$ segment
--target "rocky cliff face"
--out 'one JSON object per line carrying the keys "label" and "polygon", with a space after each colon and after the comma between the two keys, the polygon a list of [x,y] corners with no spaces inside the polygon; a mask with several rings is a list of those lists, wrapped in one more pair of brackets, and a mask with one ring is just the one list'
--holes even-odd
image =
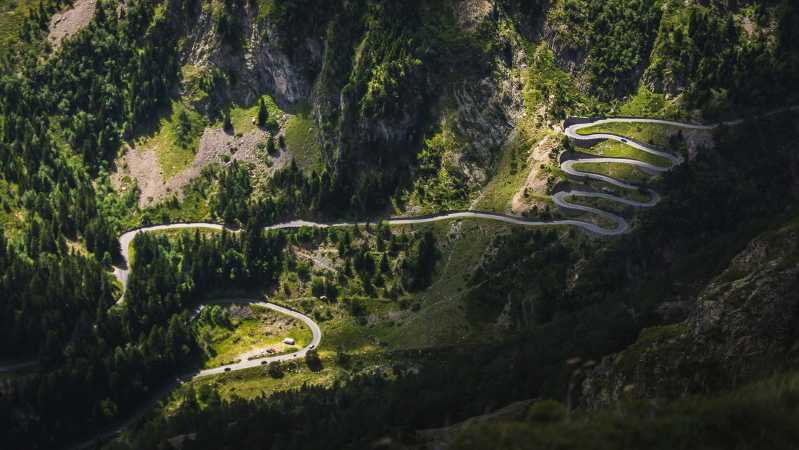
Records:
{"label": "rocky cliff face", "polygon": [[682,323],[644,330],[636,343],[621,353],[604,358],[596,367],[574,376],[581,382],[581,404],[591,408],[606,406],[622,398],[670,399],[691,393],[711,392],[735,386],[774,372],[791,368],[799,362],[799,289],[799,223],[795,222],[781,229],[763,234],[751,242],[745,250],[735,257],[727,269],[707,286],[698,298],[695,312]]}
{"label": "rocky cliff face", "polygon": [[487,181],[488,171],[498,155],[496,151],[506,140],[517,124],[524,111],[521,76],[518,68],[523,66],[527,55],[521,46],[512,44],[510,40],[503,39],[503,46],[506,46],[508,58],[497,58],[494,68],[494,75],[477,80],[468,80],[455,87],[447,94],[454,104],[451,114],[445,116],[444,120],[449,120],[448,126],[457,134],[464,145],[459,164],[463,169],[467,179],[480,184]]}
{"label": "rocky cliff face", "polygon": [[[182,64],[223,75],[227,88],[214,90],[205,103],[195,107],[212,115],[216,106],[232,100],[242,103],[252,102],[259,94],[269,93],[285,108],[301,105],[311,110],[325,148],[323,158],[329,167],[335,167],[342,161],[358,176],[392,178],[394,170],[408,171],[425,137],[438,128],[449,128],[462,144],[456,158],[465,178],[473,185],[484,184],[498,158],[498,151],[515,127],[523,111],[521,69],[527,58],[525,45],[517,34],[507,31],[486,33],[484,28],[496,27],[492,1],[463,0],[443,9],[418,5],[408,8],[428,20],[440,20],[458,27],[458,34],[470,36],[465,42],[479,42],[493,51],[470,58],[468,49],[455,56],[439,54],[454,51],[440,42],[435,29],[408,20],[408,24],[371,24],[376,20],[356,4],[342,3],[335,14],[326,15],[315,26],[289,31],[272,15],[264,15],[248,2],[237,14],[243,39],[240,49],[225,42],[218,29],[216,13],[212,2],[201,2],[192,24],[187,24]],[[444,62],[445,58],[464,62],[464,67],[454,67]],[[368,175],[370,167],[379,167],[377,174]],[[370,103],[375,97],[378,106],[370,109]]]}
{"label": "rocky cliff face", "polygon": [[202,68],[217,68],[228,74],[234,74],[235,80],[231,80],[230,93],[233,99],[246,103],[254,100],[259,94],[269,92],[278,101],[288,106],[309,100],[313,81],[312,74],[317,71],[321,62],[321,42],[317,36],[307,36],[301,41],[305,44],[293,48],[289,56],[280,43],[286,39],[271,20],[258,20],[258,10],[247,6],[238,16],[243,42],[240,49],[223,42],[216,29],[213,9],[210,3],[204,3],[194,22],[186,27],[188,32],[183,51],[183,63]]}

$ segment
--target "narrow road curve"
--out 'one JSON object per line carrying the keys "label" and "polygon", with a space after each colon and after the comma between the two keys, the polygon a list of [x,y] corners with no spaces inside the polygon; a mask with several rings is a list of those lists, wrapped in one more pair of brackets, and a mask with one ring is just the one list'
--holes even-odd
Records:
{"label": "narrow road curve", "polygon": [[[411,225],[458,219],[484,219],[522,226],[552,226],[563,225],[579,227],[597,235],[612,236],[623,234],[629,230],[629,223],[619,215],[596,208],[572,203],[566,199],[575,197],[599,198],[633,207],[646,208],[655,206],[660,200],[660,195],[650,190],[650,199],[642,202],[604,193],[574,190],[555,193],[552,197],[554,203],[561,208],[590,213],[615,223],[613,228],[605,228],[594,223],[578,220],[538,221],[499,213],[475,211],[458,211],[444,212],[418,217],[394,217],[383,221],[390,225]],[[632,159],[618,158],[587,158],[563,161],[560,166],[564,172],[574,177],[594,179],[625,189],[640,189],[636,186],[604,175],[577,170],[574,166],[580,163],[608,163],[633,165],[654,174],[670,170],[684,162],[682,156],[648,146],[618,135],[601,133],[586,135],[578,134],[578,130],[596,125],[615,123],[640,123],[666,125],[690,129],[711,130],[720,126],[734,126],[743,123],[745,119],[734,120],[713,125],[702,125],[655,119],[611,118],[566,127],[565,134],[572,140],[587,141],[614,140],[637,149],[663,158],[671,162],[671,166],[663,167]],[[251,303],[264,306],[302,321],[312,330],[312,342],[300,351],[294,353],[249,361],[243,360],[235,364],[190,373],[176,378],[152,397],[149,402],[119,425],[73,448],[84,448],[120,433],[174,388],[194,378],[232,371],[236,371],[274,361],[284,361],[304,357],[311,348],[316,348],[321,341],[321,330],[313,320],[297,312],[281,306],[256,300],[216,300],[221,302]],[[183,223],[144,227],[126,232],[119,239],[123,261],[113,272],[123,285],[122,303],[129,273],[129,246],[137,234],[148,232],[188,229],[226,230],[235,233],[239,231],[219,224],[207,223]],[[307,227],[322,228],[364,226],[367,222],[320,223],[297,220],[269,226],[265,229],[291,229]],[[788,111],[799,111],[799,106],[791,106],[766,113],[754,118],[762,118]]]}
{"label": "narrow road curve", "polygon": [[261,306],[296,319],[304,323],[312,332],[312,341],[302,349],[296,352],[268,357],[248,359],[249,356],[255,356],[265,351],[267,347],[247,352],[239,356],[240,360],[238,363],[203,370],[192,376],[196,378],[232,371],[236,371],[268,364],[274,362],[280,362],[291,361],[304,358],[309,350],[317,348],[321,341],[322,334],[318,324],[308,317],[293,310],[275,304],[259,301],[255,301],[238,299],[222,300],[213,301],[214,305],[223,303],[232,304],[248,303],[252,305]]}
{"label": "narrow road curve", "polygon": [[[250,304],[262,306],[301,321],[312,330],[312,341],[300,351],[264,358],[249,360],[245,357],[238,363],[209,369],[190,372],[176,377],[149,397],[146,402],[141,405],[127,417],[115,425],[85,441],[69,448],[73,450],[78,450],[96,446],[99,442],[109,439],[122,432],[142,417],[175,389],[184,384],[198,378],[255,367],[262,366],[275,362],[293,361],[303,358],[309,350],[318,348],[322,336],[321,329],[313,320],[304,315],[285,307],[257,300],[243,299],[217,299],[203,304]],[[244,355],[260,353],[265,349],[258,350],[245,353]],[[194,311],[193,318],[199,313],[202,304]]]}
{"label": "narrow road curve", "polygon": [[[310,318],[294,310],[278,305],[260,300],[246,299],[216,299],[205,302],[194,311],[192,318],[196,317],[202,307],[207,304],[251,304],[264,307],[300,321],[306,325],[312,332],[312,339],[310,343],[300,350],[292,353],[248,360],[247,356],[253,353],[252,351],[239,356],[239,362],[183,375],[183,379],[202,377],[222,373],[236,371],[268,364],[274,362],[289,361],[305,357],[309,350],[317,348],[321,341],[322,335],[320,327]],[[121,283],[123,288],[123,293],[117,304],[124,302],[124,293],[127,287],[129,272],[129,256],[130,245],[135,237],[140,233],[182,229],[196,229],[227,230],[233,232],[239,232],[217,224],[197,223],[195,224],[181,224],[161,225],[142,228],[125,233],[119,239],[123,263],[114,269],[114,274]],[[287,224],[281,224],[268,228],[285,228]],[[263,352],[266,348],[255,350],[256,354]]]}
{"label": "narrow road curve", "polygon": [[[573,190],[555,193],[552,198],[554,203],[562,208],[593,214],[617,225],[611,229],[589,222],[577,220],[536,221],[514,216],[490,212],[472,211],[461,211],[447,212],[421,217],[395,217],[384,221],[390,225],[409,225],[456,219],[485,219],[523,226],[541,226],[564,225],[576,226],[600,235],[617,235],[629,231],[629,225],[625,219],[617,214],[592,207],[569,202],[568,198],[598,198],[633,207],[644,208],[655,206],[661,198],[656,192],[650,190],[650,200],[642,202],[604,193]],[[608,176],[578,170],[573,165],[581,163],[611,163],[632,165],[654,173],[664,172],[684,162],[682,156],[663,151],[614,134],[600,134],[580,135],[578,130],[599,124],[622,122],[665,124],[687,128],[711,129],[716,126],[697,125],[651,119],[604,119],[597,121],[569,126],[565,132],[570,139],[580,141],[615,140],[637,149],[663,158],[671,162],[671,167],[662,167],[634,159],[620,158],[587,158],[564,161],[561,165],[562,170],[571,176],[599,180],[624,189],[639,189],[634,185]],[[311,329],[313,338],[306,347],[294,353],[250,360],[244,354],[237,363],[187,374],[181,378],[193,378],[241,370],[277,361],[286,361],[304,357],[310,349],[318,347],[321,340],[321,330],[313,320],[302,314],[281,306],[257,300],[240,300],[217,300],[209,303],[248,303],[263,306],[301,321]],[[123,263],[114,269],[114,273],[123,286],[123,295],[119,302],[123,301],[129,274],[130,246],[137,234],[162,231],[202,229],[235,233],[239,230],[212,223],[181,223],[145,227],[126,232],[119,239]],[[296,220],[266,227],[267,230],[313,227],[322,228],[363,226],[367,222],[320,223]]]}
{"label": "narrow road curve", "polygon": [[[610,236],[622,234],[628,231],[629,226],[623,218],[615,214],[595,208],[568,202],[567,198],[579,197],[600,198],[634,207],[644,208],[656,205],[661,197],[656,193],[650,190],[650,200],[645,202],[630,200],[615,195],[583,191],[565,191],[552,196],[553,201],[558,207],[594,214],[616,223],[614,228],[605,228],[593,223],[580,220],[539,221],[500,213],[480,211],[451,211],[416,217],[392,217],[383,221],[389,225],[411,225],[458,219],[483,219],[497,221],[520,226],[554,226],[561,225],[576,226],[599,235]],[[699,125],[654,119],[620,119],[603,119],[581,124],[572,125],[565,130],[566,136],[576,141],[614,140],[637,149],[663,158],[671,162],[670,166],[664,167],[633,159],[596,157],[567,160],[561,163],[561,170],[574,177],[594,179],[625,189],[639,189],[638,186],[604,175],[578,170],[575,165],[583,163],[608,163],[633,165],[653,174],[665,172],[684,162],[684,157],[639,143],[627,138],[612,134],[600,134],[580,135],[577,130],[597,125],[613,123],[637,123],[662,124],[691,129],[712,129],[720,125]],[[129,231],[122,235],[119,240],[124,263],[115,269],[115,276],[126,286],[128,274],[129,246],[138,233],[148,232],[189,229],[226,230],[233,233],[240,231],[219,224],[198,222],[149,226]],[[320,228],[365,226],[368,222],[319,223],[300,220],[295,220],[265,227],[267,230],[312,227]],[[725,124],[741,123],[741,120]]]}

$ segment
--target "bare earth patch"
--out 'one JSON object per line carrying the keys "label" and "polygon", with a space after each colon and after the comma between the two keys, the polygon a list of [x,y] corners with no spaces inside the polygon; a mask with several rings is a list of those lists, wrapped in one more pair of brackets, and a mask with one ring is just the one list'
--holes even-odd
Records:
{"label": "bare earth patch", "polygon": [[[299,246],[294,246],[292,249],[296,256],[309,262],[313,265],[314,269],[325,271],[338,275],[338,271],[334,265],[337,254],[336,250],[320,248],[315,250],[307,250]],[[333,258],[329,258],[330,255]]]}
{"label": "bare earth patch", "polygon": [[491,3],[487,0],[463,0],[460,2],[456,2],[453,6],[458,24],[464,29],[468,31],[474,31],[477,27],[490,13],[493,7]]}
{"label": "bare earth patch", "polygon": [[544,192],[546,187],[546,177],[540,175],[540,165],[548,161],[550,151],[558,146],[559,140],[556,136],[547,136],[537,144],[531,153],[528,162],[530,169],[528,177],[524,186],[512,197],[511,207],[513,214],[522,214],[527,211],[533,206],[538,202],[533,198],[525,198],[525,192],[536,194],[540,194]]}
{"label": "bare earth patch", "polygon": [[123,157],[117,161],[117,171],[111,179],[117,191],[125,188],[123,181],[126,176],[136,180],[141,193],[138,205],[142,208],[152,205],[173,194],[182,199],[182,189],[200,175],[204,167],[214,163],[228,164],[235,160],[255,164],[256,175],[268,174],[287,165],[291,159],[287,152],[282,151],[270,159],[272,163],[271,167],[266,167],[264,151],[258,149],[258,144],[266,141],[267,133],[257,128],[239,137],[230,134],[219,128],[206,128],[201,138],[196,155],[190,166],[168,180],[164,180],[155,149],[143,149],[129,148]]}
{"label": "bare earth patch", "polygon": [[96,5],[96,0],[76,0],[72,8],[62,13],[55,14],[51,19],[49,29],[48,40],[56,47],[60,44],[63,39],[76,33],[90,23],[94,16]]}

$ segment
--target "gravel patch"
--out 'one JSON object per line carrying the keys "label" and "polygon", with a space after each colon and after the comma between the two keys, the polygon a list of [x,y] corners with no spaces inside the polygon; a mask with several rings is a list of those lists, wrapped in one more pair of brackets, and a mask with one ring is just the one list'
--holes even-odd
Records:
{"label": "gravel patch", "polygon": [[89,24],[94,16],[96,5],[96,0],[76,0],[72,8],[62,13],[58,13],[53,16],[50,21],[48,40],[52,43],[54,47],[58,47],[63,39],[76,33]]}
{"label": "gravel patch", "polygon": [[545,193],[546,187],[546,178],[539,175],[541,164],[545,164],[549,159],[549,152],[559,144],[559,140],[553,136],[548,136],[538,143],[528,159],[528,163],[530,167],[530,171],[525,184],[513,197],[511,203],[512,213],[521,215],[539,203],[536,199],[527,199],[524,194],[526,190],[532,193],[538,194]]}
{"label": "gravel patch", "polygon": [[265,160],[265,151],[258,149],[258,144],[267,140],[268,133],[260,129],[254,129],[240,136],[230,134],[219,128],[205,128],[205,130],[200,140],[195,158],[187,168],[168,180],[164,180],[155,149],[143,149],[129,148],[121,159],[117,161],[118,170],[111,179],[117,190],[122,189],[122,181],[126,175],[135,179],[141,192],[139,207],[145,208],[173,195],[181,199],[183,188],[202,173],[203,168],[213,163],[230,164],[233,160],[253,164],[255,168],[255,176],[270,175],[290,162],[290,156],[284,149],[271,158],[271,167],[267,167]]}

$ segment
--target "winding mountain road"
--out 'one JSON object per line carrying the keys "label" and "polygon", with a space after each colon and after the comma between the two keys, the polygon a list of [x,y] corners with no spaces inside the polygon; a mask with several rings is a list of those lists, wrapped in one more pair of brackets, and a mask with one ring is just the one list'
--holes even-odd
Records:
{"label": "winding mountain road", "polygon": [[[575,226],[601,236],[614,236],[629,232],[629,224],[622,216],[601,209],[569,202],[568,198],[598,198],[637,208],[647,208],[655,206],[661,198],[657,192],[649,190],[650,200],[639,201],[605,193],[577,190],[557,192],[551,198],[559,208],[589,213],[613,222],[615,226],[608,228],[587,221],[572,219],[568,220],[540,221],[498,213],[478,211],[452,211],[418,217],[393,217],[383,221],[390,225],[411,225],[458,219],[486,219],[521,226]],[[572,125],[566,128],[565,135],[572,140],[590,142],[606,140],[613,140],[667,160],[670,164],[664,167],[629,158],[588,157],[566,160],[561,163],[561,169],[570,176],[597,180],[623,189],[638,190],[638,186],[608,176],[580,170],[574,166],[582,163],[625,164],[637,167],[653,175],[671,170],[684,162],[684,158],[680,155],[649,146],[619,135],[604,133],[581,135],[578,130],[598,125],[614,123],[636,123],[666,125],[688,129],[711,130],[721,126],[733,126],[743,123],[746,118],[712,125],[703,125],[656,119],[610,118]],[[319,326],[309,317],[284,307],[259,300],[241,299],[211,301],[207,303],[249,303],[263,306],[301,321],[312,330],[312,341],[302,350],[288,354],[250,360],[246,356],[259,354],[257,350],[246,353],[237,363],[210,369],[200,370],[177,377],[157,393],[145,404],[123,422],[109,430],[74,448],[84,448],[115,435],[126,428],[178,385],[196,378],[216,374],[241,370],[271,362],[292,360],[304,357],[310,349],[318,347],[322,336]],[[123,263],[113,271],[125,289],[127,285],[129,270],[129,247],[136,235],[149,232],[189,229],[226,230],[235,234],[240,231],[219,224],[207,223],[181,223],[145,227],[126,232],[119,238]],[[271,225],[265,229],[290,229],[306,227],[322,228],[364,226],[367,222],[319,223],[300,220]],[[762,118],[788,111],[799,111],[799,105],[769,112],[753,118]],[[9,367],[0,366],[0,372]]]}
{"label": "winding mountain road", "polygon": [[[250,359],[250,357],[265,352],[268,347],[253,350],[238,356],[238,362],[236,363],[199,371],[183,375],[181,378],[197,378],[227,372],[236,371],[276,362],[288,361],[303,358],[309,350],[317,348],[321,341],[322,336],[321,329],[312,319],[294,310],[275,304],[253,299],[215,299],[202,304],[250,304],[264,307],[303,322],[312,331],[312,340],[302,349],[293,353]],[[129,272],[129,256],[130,245],[137,234],[148,232],[189,229],[227,230],[231,232],[239,232],[218,224],[202,223],[194,223],[192,224],[180,224],[160,225],[137,229],[123,234],[119,239],[123,264],[114,268],[114,274],[123,286],[123,293],[118,303],[124,302],[124,292],[127,287]],[[292,222],[268,227],[273,229],[287,228]],[[193,315],[194,318],[199,313],[200,305]]]}
{"label": "winding mountain road", "polygon": [[267,348],[251,350],[239,356],[239,362],[227,365],[200,371],[192,377],[197,378],[232,371],[236,371],[259,366],[274,362],[281,362],[290,361],[303,358],[309,350],[317,348],[321,341],[322,333],[318,325],[313,320],[306,316],[293,310],[275,304],[259,301],[254,301],[239,299],[233,299],[221,301],[217,300],[212,303],[217,304],[225,303],[234,304],[247,303],[258,306],[261,306],[296,319],[304,323],[312,332],[312,341],[302,349],[296,352],[262,358],[256,358],[257,354],[262,354]]}
{"label": "winding mountain road", "polygon": [[[558,192],[552,196],[553,202],[561,208],[593,214],[615,224],[611,229],[590,222],[573,219],[569,220],[539,221],[492,212],[472,211],[454,211],[420,217],[393,217],[384,221],[390,225],[410,225],[457,219],[486,219],[522,226],[542,226],[565,225],[579,227],[596,234],[610,236],[624,233],[629,230],[628,222],[617,214],[593,207],[569,202],[568,198],[598,198],[637,208],[655,207],[661,197],[655,192],[650,190],[650,199],[646,201],[636,201],[607,193],[573,190]],[[582,129],[602,124],[619,123],[639,123],[662,124],[690,129],[711,129],[719,125],[699,125],[654,119],[603,119],[591,122],[573,125],[566,128],[565,133],[572,140],[581,141],[614,140],[639,150],[658,156],[671,163],[669,167],[658,166],[642,161],[626,158],[589,157],[564,161],[561,165],[563,171],[573,177],[593,179],[624,189],[640,189],[635,185],[604,175],[578,170],[575,165],[585,163],[607,163],[632,165],[654,174],[667,171],[684,162],[684,157],[649,146],[618,135],[601,133],[584,135],[577,133]],[[249,360],[248,356],[254,352],[241,355],[238,363],[200,371],[183,376],[194,378],[249,368],[277,361],[286,361],[304,357],[311,348],[316,348],[321,341],[321,330],[313,320],[302,314],[281,306],[257,300],[240,299],[235,302],[257,304],[299,320],[311,328],[313,339],[305,348],[293,353]],[[130,245],[138,234],[162,231],[202,229],[235,233],[239,230],[212,223],[179,223],[144,227],[126,232],[119,239],[123,262],[113,271],[125,290],[127,286],[129,271]],[[321,223],[299,220],[267,226],[267,230],[313,227],[322,228],[364,226],[366,222]],[[210,303],[233,302],[216,300]]]}
{"label": "winding mountain road", "polygon": [[[457,219],[484,219],[522,226],[552,226],[563,225],[579,227],[598,235],[611,236],[622,234],[630,230],[626,220],[620,216],[597,208],[571,203],[566,199],[575,197],[600,198],[629,206],[641,208],[652,207],[659,202],[661,196],[650,190],[650,200],[643,202],[603,193],[574,190],[556,193],[552,197],[554,203],[561,208],[590,213],[604,218],[616,223],[615,227],[607,228],[582,220],[565,220],[543,221],[499,213],[482,211],[452,211],[416,217],[392,217],[383,221],[389,225],[407,225],[420,224]],[[597,125],[616,123],[636,123],[669,125],[689,129],[713,129],[722,124],[701,125],[656,119],[641,119],[620,118],[616,119],[603,119],[570,126],[565,129],[566,136],[575,141],[587,141],[614,140],[634,148],[662,158],[672,163],[667,167],[659,166],[635,159],[625,158],[590,157],[563,161],[560,168],[570,176],[598,180],[625,189],[636,190],[640,187],[609,176],[576,169],[576,165],[588,163],[607,163],[632,165],[652,174],[663,173],[684,162],[682,156],[640,143],[622,136],[602,133],[584,135],[578,134],[579,130]],[[115,273],[124,286],[127,282],[128,272],[129,246],[137,234],[148,232],[190,229],[226,230],[233,233],[241,231],[218,224],[198,222],[149,226],[129,231],[122,235],[119,240],[124,261],[123,265],[115,269]],[[367,222],[318,223],[301,220],[295,220],[265,227],[267,230],[312,227],[320,228],[365,226]],[[729,126],[743,121],[725,122]]]}

